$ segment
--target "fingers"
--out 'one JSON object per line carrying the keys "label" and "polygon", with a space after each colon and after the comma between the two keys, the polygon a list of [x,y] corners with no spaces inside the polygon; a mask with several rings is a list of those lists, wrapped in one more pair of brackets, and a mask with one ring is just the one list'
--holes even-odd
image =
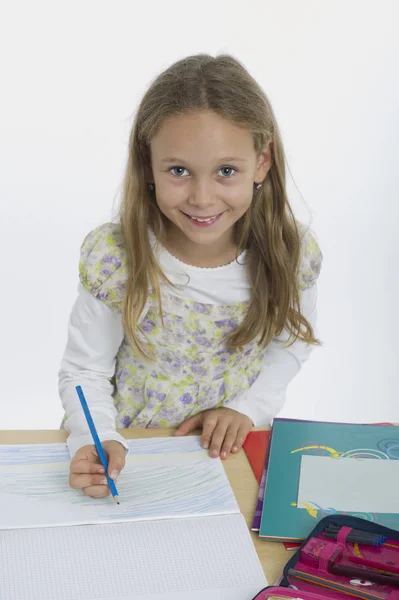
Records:
{"label": "fingers", "polygon": [[237,433],[236,439],[231,449],[232,453],[238,453],[242,447],[248,433],[251,429],[251,425],[247,425],[249,426],[244,426],[239,429]]}
{"label": "fingers", "polygon": [[237,437],[238,431],[237,427],[232,424],[228,428],[225,435],[220,454],[220,457],[223,459],[227,458],[234,444],[236,444]]}
{"label": "fingers", "polygon": [[246,416],[230,409],[224,408],[213,410],[208,412],[204,418],[202,441],[202,446],[205,448],[209,446],[209,453],[211,457],[216,457],[220,456],[223,459],[227,458],[231,452],[236,453],[240,450],[242,446],[247,434],[252,429],[252,421]]}
{"label": "fingers", "polygon": [[84,458],[79,458],[78,452],[70,464],[70,473],[69,484],[74,489],[83,489],[90,486],[97,486],[106,487],[107,483],[105,475],[105,471],[102,465],[90,462]]}
{"label": "fingers", "polygon": [[174,436],[182,436],[186,435],[200,427],[203,421],[203,413],[199,413],[184,421],[178,428],[175,432]]}
{"label": "fingers", "polygon": [[103,466],[90,463],[85,459],[77,460],[72,461],[69,482],[70,486],[74,489],[81,489],[87,495],[95,498],[106,497],[109,493],[109,489]]}
{"label": "fingers", "polygon": [[82,447],[77,451],[74,457],[72,462],[76,462],[80,460],[84,460],[90,463],[95,464],[101,464],[94,444],[90,444]]}
{"label": "fingers", "polygon": [[124,447],[119,442],[113,441],[107,441],[103,443],[103,448],[107,455],[108,465],[108,471],[109,477],[115,481],[118,477],[121,471],[125,465],[126,451]]}
{"label": "fingers", "polygon": [[110,460],[109,458],[108,471],[109,477],[115,481],[118,477],[121,471],[125,465],[125,457],[120,455],[111,455]]}
{"label": "fingers", "polygon": [[108,486],[106,485],[103,485],[99,486],[91,486],[87,487],[82,490],[84,494],[93,498],[101,498],[106,497],[110,494],[110,490]]}
{"label": "fingers", "polygon": [[[201,446],[206,449],[210,448],[209,454],[212,456],[217,457],[219,454],[217,449],[217,445],[214,439],[215,431],[218,425],[218,420],[216,411],[212,411],[207,413],[204,419],[203,425],[203,429],[201,439]],[[217,435],[221,436],[221,431],[219,431]]]}
{"label": "fingers", "polygon": [[69,481],[70,485],[73,489],[82,489],[90,486],[101,485],[108,485],[107,480],[104,474],[98,474],[94,475],[90,474],[77,474],[71,473]]}
{"label": "fingers", "polygon": [[[224,442],[227,432],[229,428],[229,424],[225,421],[221,420],[217,425],[214,430],[212,436],[209,453],[211,457],[218,457],[220,454],[221,448]],[[226,458],[227,454],[222,457]],[[234,441],[232,439],[231,443]]]}
{"label": "fingers", "polygon": [[[94,446],[86,446],[78,450],[71,462],[69,484],[74,489],[81,489],[85,494],[94,498],[100,498],[105,497],[110,493],[104,467],[100,463]],[[110,477],[116,479],[123,468],[125,464],[126,449],[119,442],[113,440],[103,442],[102,445],[108,461],[108,472]]]}
{"label": "fingers", "polygon": [[71,473],[82,474],[104,474],[105,472],[104,467],[100,464],[91,463],[84,459],[76,459],[74,458],[71,463],[70,468]]}

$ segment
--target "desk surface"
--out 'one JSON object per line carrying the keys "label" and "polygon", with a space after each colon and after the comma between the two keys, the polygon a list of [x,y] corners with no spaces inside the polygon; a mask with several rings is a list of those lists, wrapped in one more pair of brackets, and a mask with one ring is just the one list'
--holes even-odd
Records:
{"label": "desk surface", "polygon": [[[241,511],[244,516],[249,527],[251,526],[258,490],[258,485],[244,451],[230,457],[223,462],[228,477]],[[290,553],[286,551],[282,544],[274,542],[267,542],[259,540],[257,534],[251,532],[252,538],[260,560],[269,584],[273,584],[281,574],[283,567],[290,557]],[[64,442],[67,436],[65,432],[57,430],[33,431],[26,431],[0,431],[0,444],[27,443],[43,443]],[[172,434],[173,429],[160,429],[156,428],[146,429],[135,428],[120,430],[121,434],[128,438],[164,437]]]}

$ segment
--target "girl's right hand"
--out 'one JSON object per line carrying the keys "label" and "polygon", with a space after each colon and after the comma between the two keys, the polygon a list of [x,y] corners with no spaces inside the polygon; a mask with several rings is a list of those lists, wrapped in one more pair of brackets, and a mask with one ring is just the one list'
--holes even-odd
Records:
{"label": "girl's right hand", "polygon": [[[81,489],[85,494],[94,498],[99,498],[106,497],[110,492],[105,473],[94,444],[83,446],[77,451],[72,460],[70,466],[70,475],[69,482],[71,487],[75,489]],[[108,472],[111,479],[116,480],[125,465],[126,450],[119,442],[111,440],[102,442],[102,446],[108,461]]]}

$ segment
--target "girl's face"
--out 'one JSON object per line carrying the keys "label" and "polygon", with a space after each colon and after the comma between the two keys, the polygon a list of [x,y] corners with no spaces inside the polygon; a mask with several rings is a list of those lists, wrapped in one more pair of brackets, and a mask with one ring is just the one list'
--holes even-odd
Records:
{"label": "girl's face", "polygon": [[269,146],[260,156],[256,155],[252,134],[246,129],[224,119],[212,111],[207,111],[171,117],[165,121],[151,142],[152,169],[156,191],[156,198],[159,208],[169,221],[168,235],[180,244],[200,245],[210,251],[223,252],[223,247],[231,247],[234,239],[233,226],[249,208],[253,197],[254,183],[263,182],[272,163]]}

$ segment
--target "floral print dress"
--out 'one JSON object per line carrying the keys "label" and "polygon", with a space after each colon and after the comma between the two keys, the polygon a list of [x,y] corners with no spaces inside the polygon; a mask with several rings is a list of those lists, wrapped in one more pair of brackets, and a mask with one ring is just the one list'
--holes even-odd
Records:
{"label": "floral print dress", "polygon": [[[247,302],[230,305],[207,304],[182,298],[173,293],[173,288],[162,286],[163,326],[160,319],[156,296],[151,290],[139,323],[139,338],[144,342],[148,337],[156,351],[156,361],[144,360],[125,337],[117,354],[114,381],[114,399],[117,410],[116,426],[120,428],[135,427],[176,426],[189,417],[201,411],[215,407],[228,406],[229,402],[242,397],[249,389],[260,373],[265,353],[254,340],[241,351],[227,350],[222,340],[242,322],[248,306]],[[120,225],[108,223],[97,228],[86,237],[81,248],[80,279],[84,287],[92,294],[111,309],[121,313],[127,278],[126,255]],[[313,284],[319,273],[321,261],[321,253],[315,238],[307,231],[303,236],[301,266],[299,276],[299,285],[302,290]]]}

